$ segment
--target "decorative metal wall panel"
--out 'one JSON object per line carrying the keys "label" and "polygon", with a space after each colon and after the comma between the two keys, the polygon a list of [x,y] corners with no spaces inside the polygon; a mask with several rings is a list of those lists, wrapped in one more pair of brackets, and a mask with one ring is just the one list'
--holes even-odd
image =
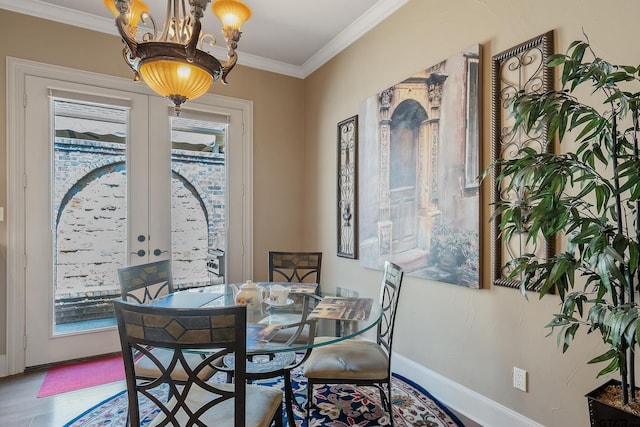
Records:
{"label": "decorative metal wall panel", "polygon": [[337,124],[337,140],[338,144],[337,157],[337,198],[337,255],[343,257],[357,259],[357,205],[356,201],[357,187],[357,155],[358,133],[358,117],[354,116]]}
{"label": "decorative metal wall panel", "polygon": [[[553,52],[553,32],[549,31],[492,57],[492,109],[491,150],[492,160],[514,158],[522,147],[531,147],[539,152],[552,150],[552,144],[547,144],[548,131],[546,127],[539,131],[532,130],[528,135],[521,129],[517,130],[513,128],[514,119],[510,116],[510,106],[515,95],[521,91],[528,93],[540,93],[553,89],[553,69],[546,66],[546,62]],[[505,266],[509,261],[524,253],[534,253],[543,259],[551,256],[554,242],[550,239],[539,238],[537,246],[526,242],[526,232],[518,236],[514,235],[510,241],[506,242],[502,239],[499,226],[502,218],[498,215],[492,223],[492,280],[495,285],[517,288],[521,281],[508,278],[510,272]],[[503,200],[522,200],[527,196],[523,193],[504,191],[505,185],[498,186],[496,179],[500,172],[499,167],[494,167],[491,172],[492,194],[492,202]],[[527,289],[535,292],[539,289]]]}

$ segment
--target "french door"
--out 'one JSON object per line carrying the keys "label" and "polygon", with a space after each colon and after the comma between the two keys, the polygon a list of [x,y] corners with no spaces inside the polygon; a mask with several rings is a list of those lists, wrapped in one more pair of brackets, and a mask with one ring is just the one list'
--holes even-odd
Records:
{"label": "french door", "polygon": [[[92,315],[110,304],[110,298],[119,293],[116,270],[122,266],[172,258],[175,276],[188,285],[206,280],[206,250],[213,247],[227,251],[227,259],[236,259],[226,266],[229,280],[243,280],[251,275],[250,260],[244,251],[251,229],[247,227],[247,181],[245,131],[246,109],[202,103],[191,103],[177,119],[165,99],[150,95],[92,85],[90,79],[61,79],[26,74],[24,78],[24,221],[24,364],[10,358],[22,355],[18,349],[8,352],[10,373],[20,372],[23,368],[118,351],[119,343],[113,319]],[[8,306],[8,345],[19,342],[20,322],[12,323],[11,318],[20,319],[20,310]],[[19,299],[20,291],[18,287],[9,291],[8,304]],[[211,176],[216,174],[227,184],[211,184]],[[72,321],[73,316],[83,317],[82,328]],[[19,241],[19,223],[11,240]],[[233,158],[237,164],[232,168],[228,160]],[[16,263],[10,262],[9,275]],[[20,205],[20,196],[13,199]]]}
{"label": "french door", "polygon": [[[139,254],[147,262],[150,240],[165,253],[169,252],[169,161],[170,151],[168,137],[153,138],[157,148],[149,151],[150,130],[162,128],[163,120],[152,128],[145,125],[150,114],[148,97],[102,89],[98,91],[89,86],[29,76],[26,80],[27,122],[25,143],[26,199],[26,300],[29,308],[26,323],[26,367],[118,351],[119,345],[117,332],[108,318],[97,317],[93,325],[77,321],[85,316],[85,309],[98,310],[109,305],[109,298],[97,299],[94,305],[83,303],[97,294],[106,297],[117,291],[116,270],[126,265],[131,251]],[[85,138],[58,138],[69,127],[62,124],[65,120],[81,121],[83,117],[88,124],[104,123],[115,127],[113,134],[123,141],[96,143]],[[101,130],[87,127],[86,135],[99,134]],[[135,234],[137,240],[130,238],[129,231]]]}

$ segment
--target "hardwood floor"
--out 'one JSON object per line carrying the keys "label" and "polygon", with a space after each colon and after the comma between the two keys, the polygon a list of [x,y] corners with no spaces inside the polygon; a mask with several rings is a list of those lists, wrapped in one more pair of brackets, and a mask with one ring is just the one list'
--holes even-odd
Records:
{"label": "hardwood floor", "polygon": [[38,398],[37,395],[46,372],[45,370],[16,375],[0,379],[0,426],[23,427],[61,427],[87,409],[111,396],[125,388],[124,380],[99,386],[42,398]]}
{"label": "hardwood floor", "polygon": [[[45,375],[46,371],[42,370],[8,377],[0,378],[0,426],[15,427],[61,427],[84,411],[120,391],[126,387],[124,381],[120,381],[98,386],[42,398],[38,398],[37,395]],[[482,427],[482,426],[453,411],[467,427]]]}

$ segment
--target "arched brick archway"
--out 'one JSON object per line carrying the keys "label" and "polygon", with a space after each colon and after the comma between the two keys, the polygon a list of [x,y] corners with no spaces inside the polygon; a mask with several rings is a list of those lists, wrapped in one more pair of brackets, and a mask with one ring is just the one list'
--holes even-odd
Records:
{"label": "arched brick archway", "polygon": [[[88,149],[84,161],[79,162],[61,153],[56,160],[67,172],[56,177],[56,197],[54,208],[55,252],[54,267],[57,323],[106,317],[112,313],[111,305],[106,301],[119,295],[117,269],[127,264],[127,242],[126,165],[124,156],[114,153],[122,150],[118,146],[108,152]],[[172,171],[171,186],[172,219],[171,223],[173,272],[174,280],[179,287],[200,286],[209,282],[206,265],[209,247],[225,248],[225,196],[224,182],[219,180],[225,169],[223,156],[210,153],[187,154],[180,152],[173,155],[178,161]],[[77,311],[69,312],[71,306],[64,301],[87,301]]]}
{"label": "arched brick archway", "polygon": [[56,295],[76,294],[80,288],[90,292],[109,291],[118,292],[117,269],[127,264],[126,246],[127,232],[126,192],[126,164],[121,161],[97,167],[78,179],[65,193],[56,212],[56,228],[55,239],[56,257],[54,262],[55,270]]}
{"label": "arched brick archway", "polygon": [[[116,270],[126,264],[127,212],[126,200],[123,196],[126,185],[126,166],[123,160],[97,167],[78,179],[65,193],[56,211],[56,293],[73,293],[80,288],[115,291],[119,289]],[[172,257],[174,261],[174,279],[185,286],[187,277],[192,283],[207,282],[206,265],[207,250],[211,246],[209,229],[213,227],[215,213],[208,210],[197,186],[179,173],[172,171]]]}
{"label": "arched brick archway", "polygon": [[172,170],[171,225],[172,255],[173,281],[181,286],[190,286],[208,282],[206,263],[208,249],[211,245],[209,231],[210,217],[214,213],[208,211],[206,204],[195,183],[190,182],[187,178]]}

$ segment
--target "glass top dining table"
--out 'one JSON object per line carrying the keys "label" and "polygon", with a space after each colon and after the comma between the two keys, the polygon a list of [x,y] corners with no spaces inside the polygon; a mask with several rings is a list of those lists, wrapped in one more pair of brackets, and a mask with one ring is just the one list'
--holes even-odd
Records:
{"label": "glass top dining table", "polygon": [[[302,405],[295,400],[289,372],[306,360],[313,348],[348,339],[364,333],[378,325],[382,316],[382,309],[379,303],[370,298],[350,298],[327,295],[317,295],[317,284],[292,283],[288,282],[256,282],[263,300],[259,305],[253,302],[247,306],[247,357],[251,360],[254,374],[261,378],[269,378],[275,375],[285,375],[284,391],[288,423],[290,427],[296,426],[292,407],[294,403],[302,409]],[[148,304],[176,308],[221,307],[237,305],[236,300],[237,293],[243,284],[221,284],[178,291],[154,300]],[[270,295],[270,288],[276,284],[288,288],[288,297],[285,304],[279,306],[264,296]],[[230,360],[227,355],[225,362],[226,366]]]}
{"label": "glass top dining table", "polygon": [[[276,305],[266,298],[254,309],[247,309],[247,354],[252,355],[269,353],[305,351],[318,346],[326,345],[358,336],[375,327],[381,319],[382,309],[379,303],[369,298],[347,298],[328,295],[316,295],[315,290],[316,284],[303,284],[284,282],[256,282],[257,286],[265,289],[264,294],[268,295],[270,287],[277,284],[289,288],[288,304]],[[149,303],[158,306],[178,308],[220,307],[237,305],[235,295],[242,283],[214,285],[183,290],[159,298]],[[281,334],[287,330],[289,335],[298,332],[313,319],[317,320],[314,330],[316,336],[321,335],[322,340],[306,339],[282,339]],[[330,327],[335,322],[341,322],[341,328]]]}

